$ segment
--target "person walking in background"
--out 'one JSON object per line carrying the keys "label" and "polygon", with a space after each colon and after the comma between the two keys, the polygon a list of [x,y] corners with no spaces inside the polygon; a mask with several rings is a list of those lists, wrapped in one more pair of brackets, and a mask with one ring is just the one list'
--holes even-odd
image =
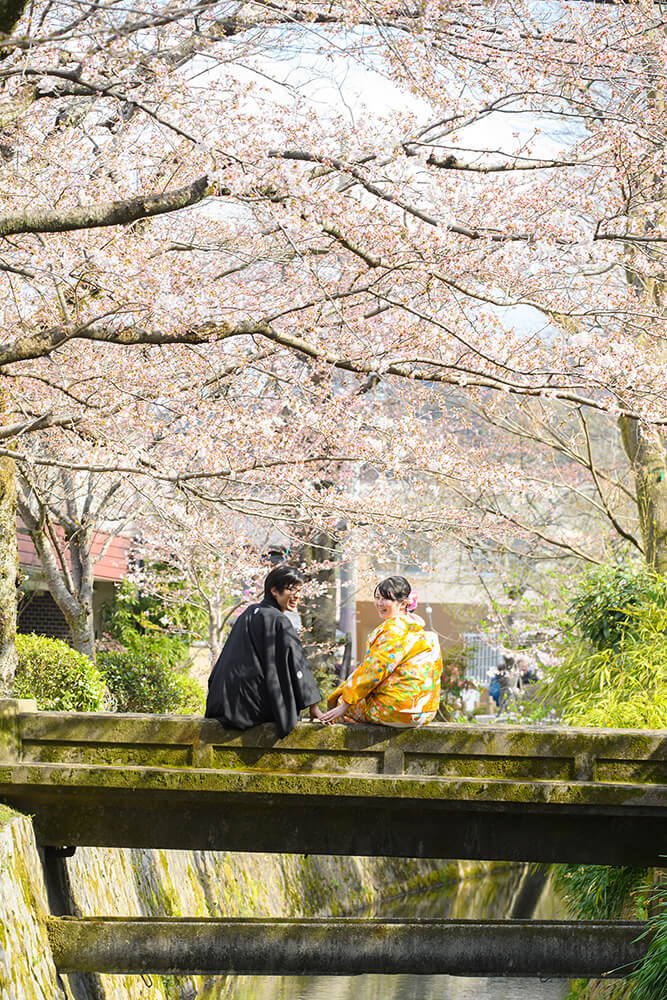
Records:
{"label": "person walking in background", "polygon": [[500,712],[505,711],[513,698],[512,689],[509,673],[506,667],[501,667],[498,672],[499,691],[499,695],[497,704]]}
{"label": "person walking in background", "polygon": [[224,727],[243,730],[262,723],[275,722],[281,737],[286,736],[296,725],[303,710],[309,707],[311,719],[323,718],[318,705],[321,695],[307,662],[296,632],[285,612],[296,612],[304,580],[299,570],[289,565],[280,565],[270,571],[264,582],[264,597],[261,603],[250,605],[235,622],[210,676],[205,716],[219,721]]}
{"label": "person walking in background", "polygon": [[442,663],[438,639],[434,632],[425,631],[423,619],[413,613],[417,599],[410,600],[411,586],[403,576],[391,576],[380,582],[375,589],[374,600],[381,623],[370,636],[368,649],[363,661],[344,682],[333,691],[328,700],[328,708],[321,721],[329,723],[339,720],[372,723],[398,727],[421,727],[433,720],[439,706]]}

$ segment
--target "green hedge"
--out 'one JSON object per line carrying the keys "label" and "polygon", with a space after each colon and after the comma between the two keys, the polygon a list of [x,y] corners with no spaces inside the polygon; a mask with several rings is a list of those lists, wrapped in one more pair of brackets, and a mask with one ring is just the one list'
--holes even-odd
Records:
{"label": "green hedge", "polygon": [[16,636],[18,662],[13,689],[14,696],[18,698],[35,698],[40,710],[67,711],[99,711],[108,706],[108,694],[101,671],[84,655],[73,650],[66,642],[33,634]]}
{"label": "green hedge", "polygon": [[151,649],[104,652],[98,653],[98,664],[105,676],[106,682],[119,712],[155,713],[160,714],[203,714],[205,697],[201,688],[193,678],[175,671],[168,663],[156,657]]}

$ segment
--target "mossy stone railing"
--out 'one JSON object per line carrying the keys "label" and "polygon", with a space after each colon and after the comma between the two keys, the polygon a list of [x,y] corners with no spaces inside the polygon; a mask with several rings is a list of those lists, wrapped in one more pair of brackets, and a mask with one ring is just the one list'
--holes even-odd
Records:
{"label": "mossy stone railing", "polygon": [[[103,765],[139,767],[186,767],[251,772],[377,775],[386,774],[439,778],[461,777],[655,784],[667,784],[667,732],[651,731],[561,728],[490,725],[435,724],[422,729],[396,730],[374,726],[325,726],[303,723],[281,741],[274,727],[266,724],[244,732],[225,731],[217,722],[194,717],[38,712],[33,701],[0,702],[3,740],[0,744],[0,761],[12,759],[6,751],[11,744],[17,760],[32,763]],[[3,739],[8,728],[12,735],[8,743]]]}
{"label": "mossy stone railing", "polygon": [[35,815],[36,832],[42,843],[200,848],[311,853],[386,854],[396,856],[522,860],[567,860],[614,864],[654,864],[667,847],[667,733],[646,731],[436,724],[420,730],[393,730],[382,727],[300,725],[282,741],[270,724],[243,732],[224,731],[215,721],[184,717],[36,712],[23,702],[0,704],[0,798]]}

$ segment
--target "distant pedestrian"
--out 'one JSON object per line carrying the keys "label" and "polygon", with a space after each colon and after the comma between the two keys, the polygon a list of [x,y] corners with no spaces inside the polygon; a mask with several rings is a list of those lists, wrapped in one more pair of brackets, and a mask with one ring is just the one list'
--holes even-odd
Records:
{"label": "distant pedestrian", "polygon": [[520,688],[524,689],[538,680],[537,673],[534,666],[528,658],[522,658],[519,662],[519,671],[520,669],[519,684]]}
{"label": "distant pedestrian", "polygon": [[497,708],[499,708],[501,691],[500,676],[499,672],[496,672],[489,682],[489,696],[495,703]]}
{"label": "distant pedestrian", "polygon": [[498,701],[498,707],[500,712],[504,711],[515,697],[515,690],[512,685],[509,671],[504,667],[499,670],[498,675],[499,685],[500,689]]}

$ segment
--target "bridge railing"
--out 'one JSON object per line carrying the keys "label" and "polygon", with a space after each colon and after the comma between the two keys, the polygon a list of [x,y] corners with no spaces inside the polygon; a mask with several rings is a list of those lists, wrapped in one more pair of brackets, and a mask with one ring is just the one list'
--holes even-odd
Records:
{"label": "bridge railing", "polygon": [[533,727],[498,725],[433,724],[423,729],[393,730],[378,726],[330,727],[303,723],[281,741],[274,726],[266,725],[243,732],[225,731],[216,721],[190,717],[46,712],[36,712],[33,702],[2,703],[16,706],[12,713],[5,710],[4,718],[14,730],[13,737],[0,744],[0,760],[36,763],[207,769],[250,772],[374,775],[401,775],[417,778],[478,778],[516,780],[667,785],[667,732],[653,731]]}

